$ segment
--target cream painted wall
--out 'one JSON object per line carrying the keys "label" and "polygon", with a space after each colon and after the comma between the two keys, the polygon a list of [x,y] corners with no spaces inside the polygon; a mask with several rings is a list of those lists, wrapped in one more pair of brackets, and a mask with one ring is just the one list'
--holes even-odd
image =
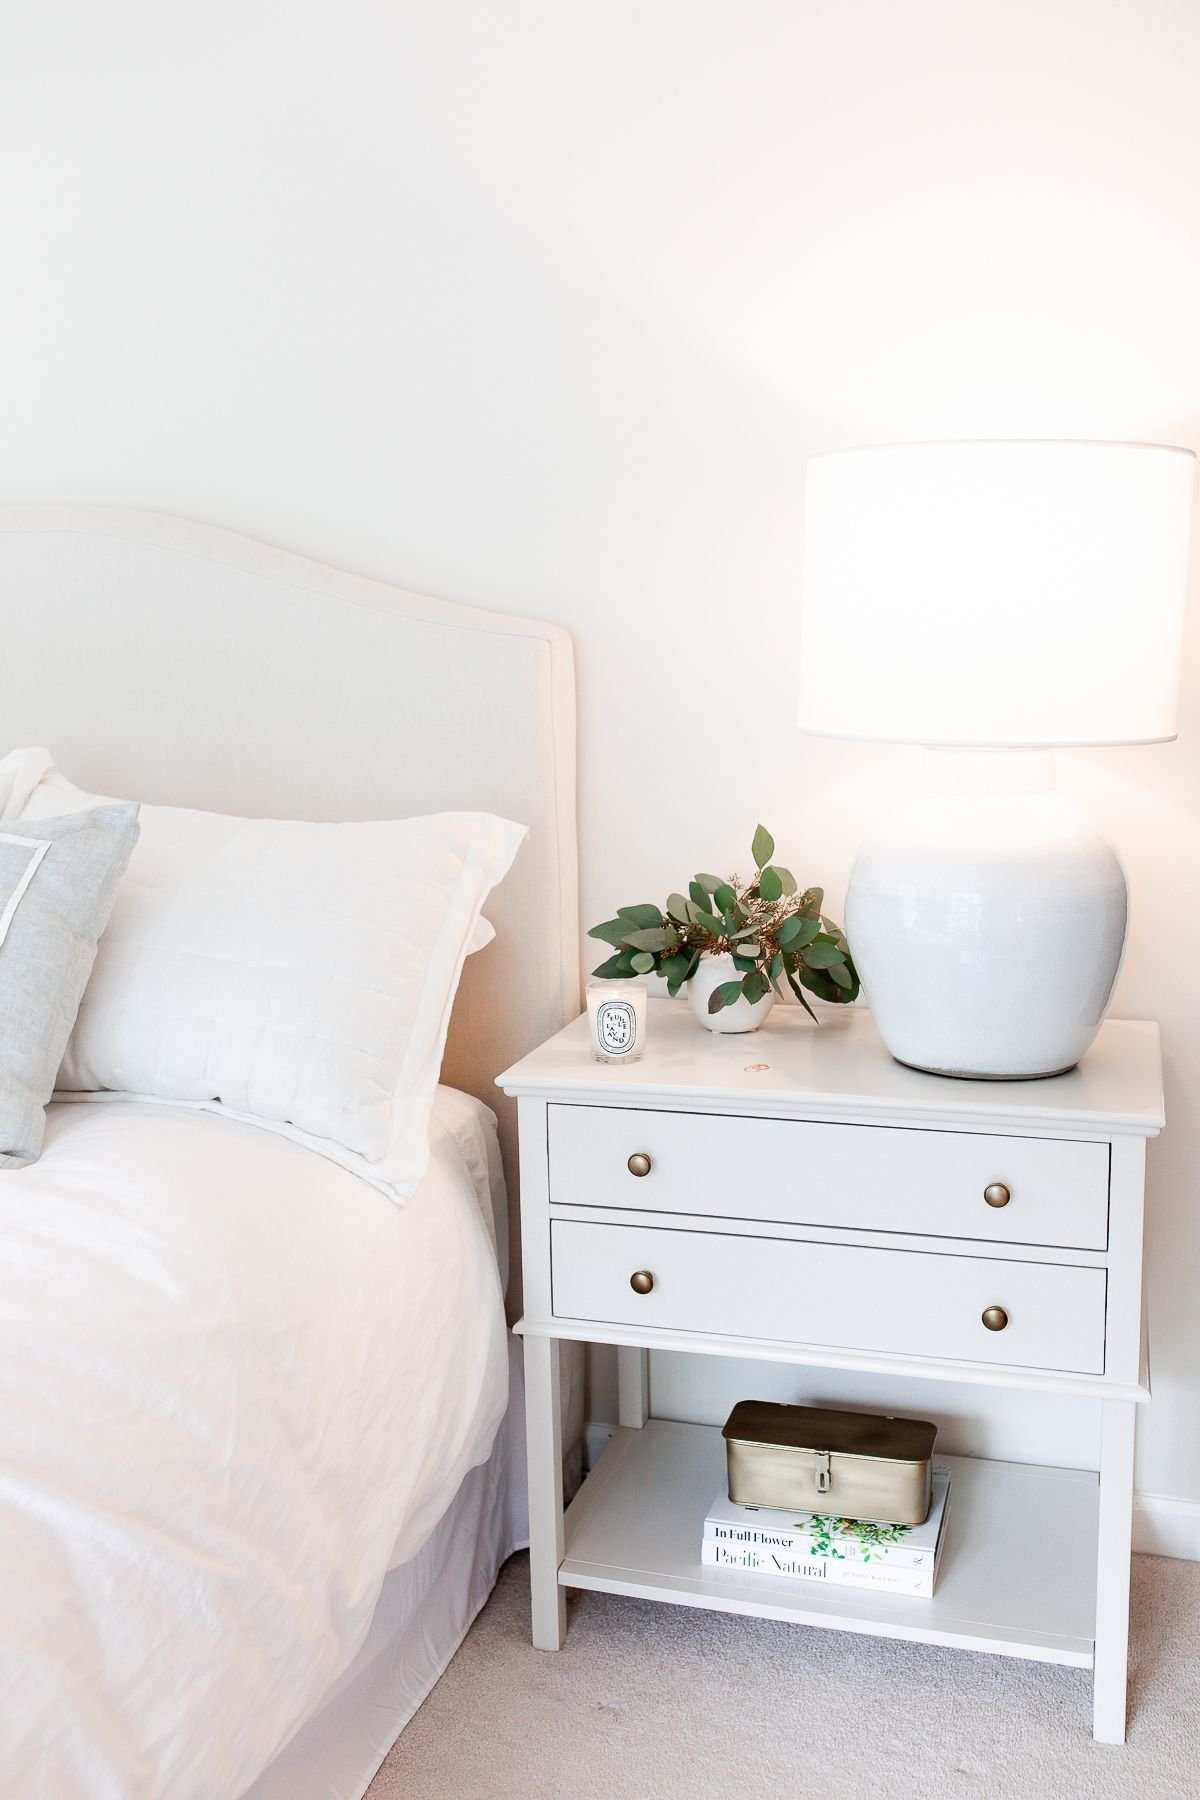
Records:
{"label": "cream painted wall", "polygon": [[[656,0],[424,0],[217,0],[185,9],[143,0],[9,0],[0,14],[0,495],[123,502],[200,517],[434,593],[556,618],[575,633],[581,684],[583,883],[589,920],[625,900],[659,895],[698,865],[736,865],[760,816],[804,879],[821,879],[839,905],[855,843],[871,813],[909,778],[912,754],[805,740],[793,729],[795,616],[805,458],[815,450],[874,440],[1003,434],[1137,437],[1200,445],[1200,10],[1187,0],[856,0]],[[1131,870],[1135,925],[1116,1010],[1164,1021],[1171,1129],[1152,1152],[1150,1255],[1157,1394],[1140,1442],[1141,1488],[1200,1501],[1199,1112],[1192,1082],[1200,1061],[1200,642],[1193,627],[1178,745],[1062,758],[1062,781],[1092,806]],[[1089,1446],[1026,1401],[980,1428],[950,1391],[937,1396],[948,1434],[975,1447],[1033,1436],[1036,1448],[1083,1458]],[[716,1417],[732,1394],[728,1370],[656,1372],[663,1404]],[[929,1387],[894,1402],[932,1406]]]}

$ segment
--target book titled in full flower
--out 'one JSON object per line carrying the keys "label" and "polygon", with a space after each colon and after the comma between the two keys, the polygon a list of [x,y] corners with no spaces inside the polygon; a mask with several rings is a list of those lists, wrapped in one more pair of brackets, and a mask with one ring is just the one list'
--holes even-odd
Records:
{"label": "book titled in full flower", "polygon": [[713,1502],[703,1527],[702,1562],[709,1566],[744,1569],[767,1574],[931,1596],[944,1541],[950,1496],[949,1470],[934,1467],[932,1509],[923,1525],[907,1526],[845,1519],[834,1516],[735,1505],[721,1492]]}

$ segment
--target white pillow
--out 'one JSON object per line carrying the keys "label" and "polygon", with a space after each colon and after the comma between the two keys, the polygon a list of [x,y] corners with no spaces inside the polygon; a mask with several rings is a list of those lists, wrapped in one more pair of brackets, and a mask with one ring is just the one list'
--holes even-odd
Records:
{"label": "white pillow", "polygon": [[[39,782],[52,778],[61,794],[74,796],[73,811],[127,803],[108,796],[86,794],[56,772],[49,752],[41,747],[13,751],[0,760],[0,822],[19,818],[46,816],[42,801],[30,802]],[[467,946],[467,955],[480,951],[493,941],[496,934],[490,922],[482,915],[477,919]]]}
{"label": "white pillow", "polygon": [[[57,1083],[65,1094],[109,1092],[215,1107],[268,1125],[317,1148],[400,1199],[412,1193],[427,1165],[427,1130],[454,994],[487,894],[510,868],[526,828],[488,814],[452,813],[395,822],[328,824],[245,819],[143,804],[140,839],[110,918]],[[45,752],[36,786],[10,772],[38,753],[21,753],[0,765],[0,798],[23,799],[22,817],[34,819],[91,807],[97,802],[54,771]]]}

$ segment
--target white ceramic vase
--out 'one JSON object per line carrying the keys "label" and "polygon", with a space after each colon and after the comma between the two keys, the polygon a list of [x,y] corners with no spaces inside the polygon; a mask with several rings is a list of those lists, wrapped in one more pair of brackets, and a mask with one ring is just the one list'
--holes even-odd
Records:
{"label": "white ceramic vase", "polygon": [[706,1029],[718,1033],[743,1033],[755,1030],[765,1021],[774,1003],[774,995],[770,988],[763,998],[752,1004],[743,997],[714,1014],[708,1012],[708,1002],[713,991],[723,982],[741,978],[729,953],[703,955],[694,975],[687,984],[688,997],[695,1017]]}
{"label": "white ceramic vase", "polygon": [[859,851],[846,903],[846,931],[879,1034],[896,1060],[930,1072],[986,1079],[1021,1079],[1060,1073],[1072,1067],[1089,1047],[1102,1021],[1118,971],[1127,923],[1127,885],[1116,853],[1072,802],[1053,787],[1053,762],[1049,756],[976,751],[929,753],[924,788],[884,818]]}

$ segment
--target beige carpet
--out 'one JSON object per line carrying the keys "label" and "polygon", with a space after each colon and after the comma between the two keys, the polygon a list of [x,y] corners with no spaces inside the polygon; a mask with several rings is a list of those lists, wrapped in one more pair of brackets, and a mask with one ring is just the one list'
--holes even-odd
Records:
{"label": "beige carpet", "polygon": [[1131,1733],[1125,1748],[1095,1746],[1090,1739],[1090,1677],[1080,1671],[588,1594],[570,1595],[567,1646],[556,1656],[529,1647],[527,1560],[522,1554],[506,1565],[495,1593],[442,1679],[392,1751],[369,1791],[369,1800],[786,1800],[1140,1800],[1200,1800],[1200,1565],[1147,1557],[1135,1558]]}

